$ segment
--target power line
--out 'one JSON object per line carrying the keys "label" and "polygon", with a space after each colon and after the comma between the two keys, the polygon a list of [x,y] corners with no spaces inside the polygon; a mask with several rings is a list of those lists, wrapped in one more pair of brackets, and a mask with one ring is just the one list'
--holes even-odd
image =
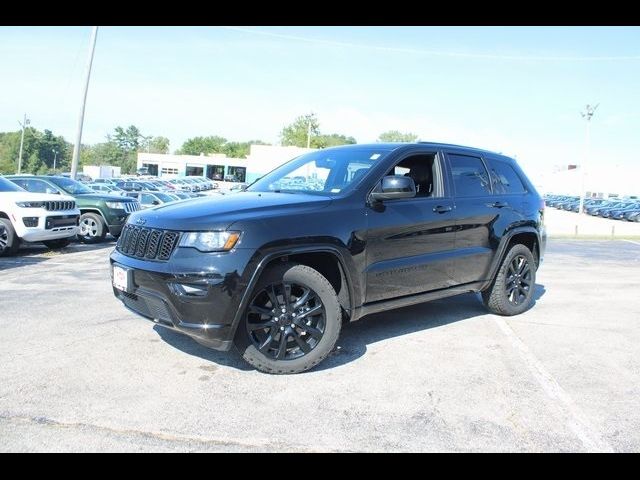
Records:
{"label": "power line", "polygon": [[289,35],[270,32],[240,27],[220,26],[224,29],[258,35],[317,44],[366,49],[399,53],[407,53],[430,56],[457,58],[466,58],[500,60],[523,61],[617,61],[640,60],[640,55],[614,56],[550,56],[528,55],[508,55],[481,53],[457,52],[431,50],[411,48],[361,44],[357,43]]}

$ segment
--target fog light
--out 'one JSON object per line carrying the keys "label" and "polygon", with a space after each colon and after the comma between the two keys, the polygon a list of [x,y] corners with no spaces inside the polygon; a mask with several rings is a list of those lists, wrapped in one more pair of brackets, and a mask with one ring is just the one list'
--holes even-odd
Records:
{"label": "fog light", "polygon": [[31,227],[31,228],[39,226],[38,225],[38,217],[23,217],[23,222],[26,227]]}

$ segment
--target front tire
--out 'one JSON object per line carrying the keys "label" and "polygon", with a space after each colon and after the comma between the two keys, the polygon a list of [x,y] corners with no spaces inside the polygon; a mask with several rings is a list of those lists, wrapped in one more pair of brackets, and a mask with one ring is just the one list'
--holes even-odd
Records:
{"label": "front tire", "polygon": [[60,249],[68,246],[71,242],[71,238],[65,238],[61,239],[57,239],[53,240],[43,241],[43,244],[50,249]]}
{"label": "front tire", "polygon": [[307,266],[293,263],[285,263],[270,268],[263,275],[252,292],[250,301],[237,330],[234,342],[236,347],[245,360],[260,371],[273,374],[290,374],[306,371],[321,362],[333,350],[341,329],[341,310],[335,290],[326,278],[317,271]]}
{"label": "front tire", "polygon": [[79,221],[80,231],[78,234],[79,239],[84,243],[94,243],[101,242],[104,238],[106,234],[106,225],[100,214],[88,212],[81,215]]}
{"label": "front tire", "polygon": [[14,254],[18,251],[20,240],[15,231],[10,220],[6,218],[0,218],[0,223],[2,223],[5,227],[3,231],[0,235],[0,256]]}
{"label": "front tire", "polygon": [[501,265],[491,286],[486,290],[482,292],[483,303],[492,313],[505,316],[511,316],[519,314],[529,309],[533,303],[533,295],[535,287],[536,269],[536,263],[533,253],[524,245],[516,243],[507,253]]}

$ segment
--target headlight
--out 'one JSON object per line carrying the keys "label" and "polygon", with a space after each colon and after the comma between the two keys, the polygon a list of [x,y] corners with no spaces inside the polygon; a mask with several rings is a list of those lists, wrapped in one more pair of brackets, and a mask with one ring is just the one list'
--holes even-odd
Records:
{"label": "headlight", "polygon": [[27,201],[23,202],[16,202],[16,205],[23,208],[44,208],[45,206],[45,202],[41,201]]}
{"label": "headlight", "polygon": [[112,209],[119,209],[124,210],[125,208],[125,202],[105,202],[106,206]]}
{"label": "headlight", "polygon": [[188,232],[184,233],[181,239],[180,244],[181,247],[192,247],[202,252],[225,251],[231,250],[236,244],[240,236],[240,232],[225,232],[216,231],[212,232]]}

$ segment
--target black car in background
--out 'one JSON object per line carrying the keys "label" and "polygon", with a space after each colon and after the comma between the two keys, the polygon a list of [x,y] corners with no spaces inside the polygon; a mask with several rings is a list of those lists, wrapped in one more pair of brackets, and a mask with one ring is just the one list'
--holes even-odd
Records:
{"label": "black car in background", "polygon": [[172,203],[132,214],[111,256],[113,292],[128,308],[162,325],[179,331],[214,349],[227,350],[234,344],[249,363],[263,371],[273,373],[294,373],[306,370],[321,362],[333,349],[344,321],[355,321],[369,314],[468,292],[480,292],[489,311],[502,315],[517,315],[533,305],[536,273],[545,251],[544,202],[513,158],[479,149],[435,143],[380,144],[333,147],[308,153],[274,170],[237,194]]}

